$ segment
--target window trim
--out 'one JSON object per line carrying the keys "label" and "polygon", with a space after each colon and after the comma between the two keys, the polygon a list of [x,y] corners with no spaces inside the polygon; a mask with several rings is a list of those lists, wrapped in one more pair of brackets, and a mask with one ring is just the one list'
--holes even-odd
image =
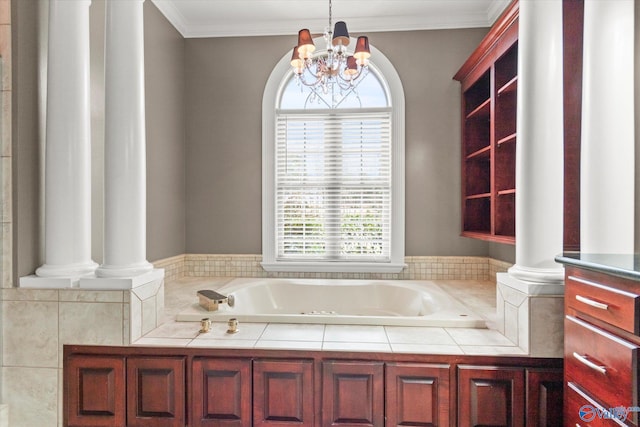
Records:
{"label": "window trim", "polygon": [[[265,86],[262,105],[262,255],[263,259],[261,265],[267,272],[301,272],[398,273],[406,266],[404,262],[405,232],[405,101],[402,83],[397,72],[390,61],[374,46],[370,46],[373,60],[370,65],[379,77],[381,82],[387,91],[389,103],[392,108],[392,150],[391,257],[389,262],[353,262],[331,261],[314,262],[304,261],[281,261],[276,259],[275,205],[275,121],[277,104],[287,82],[291,76],[290,53],[285,54],[274,68]],[[313,40],[319,46],[323,45],[325,40],[321,37]]]}

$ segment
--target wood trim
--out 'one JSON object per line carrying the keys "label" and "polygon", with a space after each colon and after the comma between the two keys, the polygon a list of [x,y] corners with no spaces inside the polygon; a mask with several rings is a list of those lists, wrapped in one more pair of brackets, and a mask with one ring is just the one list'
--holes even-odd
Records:
{"label": "wood trim", "polygon": [[511,26],[518,18],[519,10],[519,4],[518,0],[513,0],[507,7],[496,21],[494,25],[483,39],[475,50],[454,76],[454,80],[462,81],[483,61],[485,56],[490,52]]}
{"label": "wood trim", "polygon": [[582,99],[583,54],[584,0],[563,0],[563,62],[564,74],[563,78],[564,140],[564,200],[563,219],[564,223],[563,244],[564,251],[580,251],[580,167]]}

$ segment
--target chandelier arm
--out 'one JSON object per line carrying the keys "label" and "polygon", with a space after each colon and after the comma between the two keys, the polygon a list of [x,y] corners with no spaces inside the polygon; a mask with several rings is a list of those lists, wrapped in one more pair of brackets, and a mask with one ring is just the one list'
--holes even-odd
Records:
{"label": "chandelier arm", "polygon": [[312,88],[313,88],[319,84],[322,79],[322,77],[316,77],[315,81],[311,82],[307,82],[304,78],[304,72],[300,74],[298,74],[298,75],[300,83],[301,83],[305,86]]}
{"label": "chandelier arm", "polygon": [[361,67],[356,75],[352,76],[348,79],[343,76],[342,73],[338,73],[338,78],[344,82],[351,84],[352,82],[356,82],[360,77],[362,74],[363,76],[364,67]]}

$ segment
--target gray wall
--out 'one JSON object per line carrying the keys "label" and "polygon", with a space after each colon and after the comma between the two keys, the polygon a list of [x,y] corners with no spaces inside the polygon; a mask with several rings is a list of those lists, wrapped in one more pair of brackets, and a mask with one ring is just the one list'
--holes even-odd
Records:
{"label": "gray wall", "polygon": [[[145,58],[147,141],[147,259],[151,261],[179,254],[185,253],[185,153],[184,132],[185,126],[184,93],[184,40],[151,2],[144,2],[145,27]],[[13,151],[14,269],[16,278],[33,273],[44,261],[42,253],[43,245],[41,227],[41,150],[38,146],[44,138],[38,107],[39,98],[44,99],[45,89],[39,87],[43,81],[38,71],[46,68],[46,20],[39,25],[38,15],[46,17],[46,1],[12,0],[13,27],[13,72],[14,78]],[[91,42],[92,210],[92,257],[97,262],[102,262],[102,227],[104,111],[104,0],[93,0],[90,8]]]}
{"label": "gray wall", "polygon": [[13,208],[14,240],[13,251],[14,277],[32,273],[41,263],[40,226],[40,205],[39,201],[40,181],[39,164],[40,160],[38,144],[39,133],[38,124],[38,53],[37,38],[38,2],[13,0],[11,5],[12,9],[12,34],[13,112],[12,117],[13,159]]}
{"label": "gray wall", "polygon": [[[261,253],[261,105],[264,86],[273,67],[295,42],[295,36],[200,39],[183,39],[151,2],[144,2],[147,117],[147,257],[150,261],[184,253]],[[466,29],[369,34],[371,42],[394,63],[405,87],[407,135],[406,255],[491,255],[509,261],[513,261],[513,248],[459,237],[460,221],[460,162],[459,85],[451,78],[486,33],[486,29]],[[13,0],[14,104],[14,258],[16,277],[31,274],[42,264],[40,142],[43,138],[38,124],[39,70],[46,63],[41,60],[45,43],[39,43],[38,14],[43,2]],[[93,198],[93,258],[98,263],[102,257],[102,200],[103,102],[104,0],[94,0],[91,7]]]}
{"label": "gray wall", "polygon": [[[295,43],[295,36],[222,38],[214,39],[187,39],[185,53],[187,116],[187,252],[192,253],[261,253],[261,109],[264,86],[275,64]],[[370,42],[383,52],[396,67],[405,88],[406,106],[406,255],[488,255],[491,249],[506,261],[513,261],[513,246],[494,245],[460,236],[460,86],[452,77],[486,33],[487,29],[466,29],[383,33],[369,34]]]}
{"label": "gray wall", "polygon": [[144,2],[145,27],[145,70],[147,166],[147,259],[151,261],[186,253],[185,237],[186,197],[185,191],[186,179],[185,170],[186,166],[185,131],[185,96],[184,39],[165,18],[151,1]]}

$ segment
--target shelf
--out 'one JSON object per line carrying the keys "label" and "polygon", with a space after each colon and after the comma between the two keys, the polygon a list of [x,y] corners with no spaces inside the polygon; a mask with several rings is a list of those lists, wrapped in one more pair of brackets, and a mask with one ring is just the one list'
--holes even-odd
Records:
{"label": "shelf", "polygon": [[490,156],[491,147],[490,146],[486,146],[466,156],[466,159],[469,160],[479,158],[487,158],[487,160]]}
{"label": "shelf", "polygon": [[497,92],[499,96],[508,93],[515,92],[517,89],[517,84],[518,78],[519,77],[515,76],[500,88],[499,87],[498,92]]}
{"label": "shelf", "polygon": [[461,176],[462,180],[461,199],[461,236],[509,244],[515,243],[516,184],[515,179],[517,137],[518,51],[518,16],[516,12],[511,19],[496,21],[492,30],[499,34],[490,45],[480,45],[472,54],[454,78],[460,81],[462,90]]}
{"label": "shelf", "polygon": [[501,243],[508,244],[515,244],[515,237],[511,236],[491,234],[490,232],[486,231],[463,231],[460,236],[471,238],[488,241]]}
{"label": "shelf", "polygon": [[503,145],[503,144],[512,143],[516,141],[516,133],[513,133],[497,141],[497,146],[499,147]]}
{"label": "shelf", "polygon": [[489,98],[482,103],[468,114],[467,114],[466,118],[469,119],[484,117],[489,117],[490,113],[490,98]]}
{"label": "shelf", "polygon": [[490,198],[492,194],[488,193],[478,193],[480,194],[475,194],[467,196],[466,199],[468,200],[481,199],[486,198]]}

